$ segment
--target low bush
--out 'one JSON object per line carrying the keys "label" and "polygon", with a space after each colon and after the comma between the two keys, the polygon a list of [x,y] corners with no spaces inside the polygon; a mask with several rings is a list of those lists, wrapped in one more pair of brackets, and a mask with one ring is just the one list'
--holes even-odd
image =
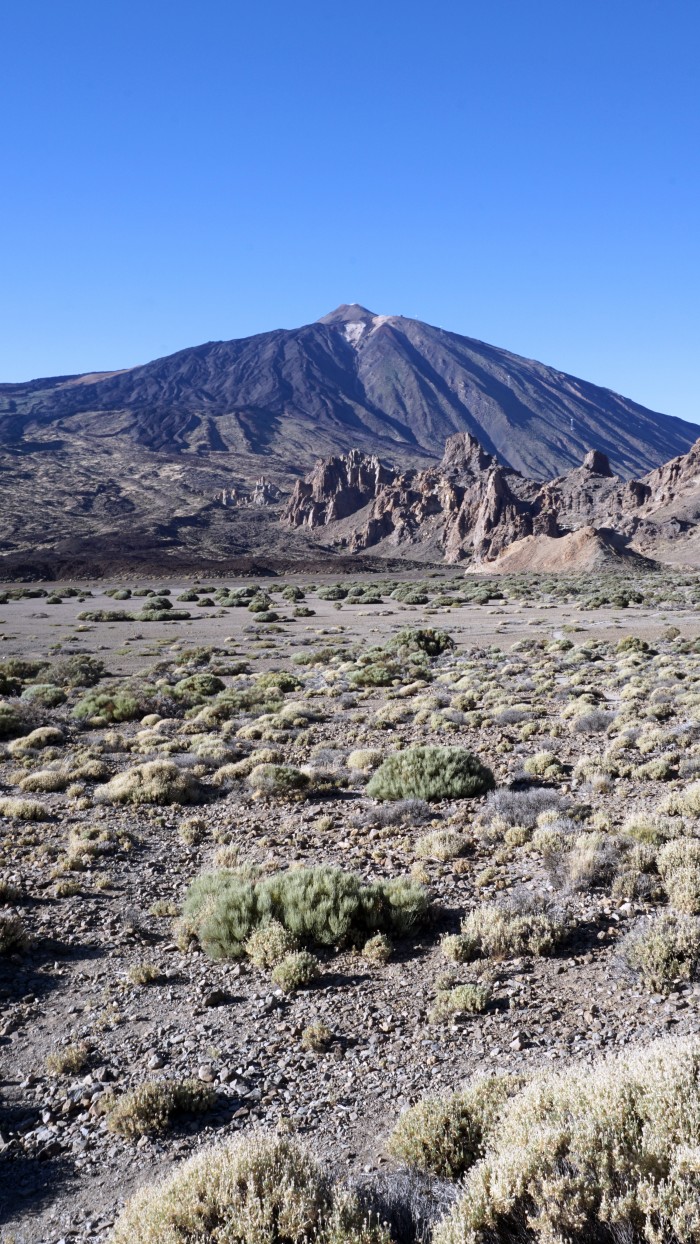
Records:
{"label": "low bush", "polygon": [[464,918],[461,928],[463,961],[482,955],[497,959],[513,958],[524,954],[545,955],[551,954],[566,936],[568,925],[564,916],[545,899],[539,896],[522,895],[497,904],[484,903]]}
{"label": "low bush", "polygon": [[634,1244],[695,1244],[700,1234],[697,1163],[700,1140],[700,1046],[697,1041],[665,1039],[641,1051],[625,1052],[590,1065],[537,1075],[504,1104],[490,1135],[486,1155],[467,1172],[460,1199],[434,1232],[434,1244],[512,1244],[526,1239],[534,1244],[561,1244],[565,1241],[624,1241]]}
{"label": "low bush", "polygon": [[465,836],[455,831],[447,829],[433,831],[419,838],[415,845],[415,854],[419,858],[445,861],[456,858],[463,854],[467,844]]}
{"label": "low bush", "polygon": [[258,925],[252,932],[245,944],[245,953],[257,968],[273,968],[291,952],[296,949],[296,941],[280,921],[275,919],[270,919]]}
{"label": "low bush", "polygon": [[129,689],[116,687],[109,692],[90,692],[76,703],[72,715],[79,720],[99,719],[110,723],[132,721],[142,718],[151,709],[152,697]]}
{"label": "low bush", "polygon": [[172,689],[172,694],[177,698],[190,705],[205,703],[209,698],[225,690],[225,684],[219,677],[210,673],[197,673],[179,680]]}
{"label": "low bush", "polygon": [[490,986],[485,983],[465,983],[437,991],[436,998],[428,1017],[430,1023],[437,1024],[451,1021],[460,1014],[471,1015],[483,1012],[487,1007],[491,999],[492,993]]}
{"label": "low bush", "polygon": [[247,778],[248,785],[259,794],[274,798],[285,798],[302,792],[309,784],[309,776],[290,765],[266,763],[256,765],[249,774]]}
{"label": "low bush", "polygon": [[47,821],[51,819],[51,812],[43,805],[34,801],[17,797],[1,797],[0,802],[0,816],[23,821]]}
{"label": "low bush", "polygon": [[73,654],[54,663],[50,668],[51,681],[56,685],[72,687],[90,687],[96,685],[107,672],[103,661],[88,654]]}
{"label": "low bush", "polygon": [[110,1244],[191,1244],[217,1241],[221,1244],[351,1244],[390,1244],[387,1230],[370,1223],[357,1198],[342,1187],[336,1188],[317,1164],[295,1140],[249,1132],[224,1145],[202,1151],[179,1166],[162,1181],[138,1191],[125,1208],[114,1227]]}
{"label": "low bush", "polygon": [[369,772],[377,768],[382,763],[382,752],[376,749],[361,748],[351,751],[347,758],[347,767],[352,770],[356,770],[362,773]]}
{"label": "low bush", "polygon": [[62,688],[50,683],[29,684],[22,692],[21,698],[24,703],[37,705],[44,708],[52,708],[57,707],[66,701],[66,694]]}
{"label": "low bush", "polygon": [[0,741],[19,737],[28,734],[31,729],[31,719],[28,708],[18,704],[12,705],[6,702],[0,701]]}
{"label": "low bush", "polygon": [[65,742],[65,735],[58,727],[50,726],[41,726],[9,744],[8,751],[13,755],[19,755],[31,751],[38,751],[48,748],[61,747]]}
{"label": "low bush", "polygon": [[459,748],[431,746],[415,746],[393,754],[386,758],[375,772],[366,789],[371,798],[389,801],[408,798],[417,798],[429,801],[478,797],[495,787],[495,780],[492,771],[481,763],[477,757]]}
{"label": "low bush", "polygon": [[12,912],[0,911],[0,954],[9,954],[23,950],[28,944],[28,936],[22,918]]}
{"label": "low bush", "polygon": [[211,792],[193,774],[180,768],[173,762],[160,760],[144,763],[116,775],[107,783],[96,788],[94,794],[95,801],[101,803],[142,805],[146,804],[165,805],[180,805],[197,804],[205,801]]}
{"label": "low bush", "polygon": [[291,993],[312,983],[319,976],[320,967],[318,959],[308,951],[303,950],[287,954],[274,968],[271,975],[272,981],[286,993]]}
{"label": "low bush", "polygon": [[484,816],[495,815],[508,826],[520,825],[531,829],[544,811],[557,810],[562,806],[562,798],[558,793],[549,789],[535,787],[530,789],[520,790],[501,789],[490,794],[487,799],[484,809]]}
{"label": "low bush", "polygon": [[75,1042],[57,1049],[47,1056],[46,1063],[46,1069],[49,1075],[57,1077],[68,1075],[76,1075],[83,1071],[87,1065],[90,1055],[90,1046],[85,1042]]}
{"label": "low bush", "polygon": [[409,1166],[447,1179],[460,1179],[484,1154],[487,1142],[505,1102],[523,1086],[522,1077],[503,1074],[474,1080],[461,1092],[445,1098],[427,1098],[406,1110],[400,1117],[389,1139],[388,1148],[393,1157]]}
{"label": "low bush", "polygon": [[692,915],[700,915],[700,839],[681,837],[666,843],[657,854],[656,867],[662,879],[671,906],[677,911]]}
{"label": "low bush", "polygon": [[622,945],[622,953],[628,965],[639,974],[645,986],[652,991],[661,993],[668,992],[677,980],[691,980],[697,977],[700,966],[700,918],[665,911],[628,933]]}
{"label": "low bush", "polygon": [[412,628],[404,628],[386,643],[387,650],[402,654],[420,653],[430,658],[435,658],[447,651],[454,649],[454,641],[448,633],[442,630],[431,628],[420,629]]}
{"label": "low bush", "polygon": [[384,933],[377,933],[366,941],[362,949],[362,955],[369,962],[382,965],[388,961],[393,951],[393,946],[391,941]]}
{"label": "low bush", "polygon": [[242,957],[253,930],[268,921],[275,920],[298,942],[313,945],[362,944],[369,935],[378,931],[403,935],[420,923],[426,913],[428,901],[423,888],[403,878],[367,884],[353,874],[324,866],[294,869],[254,881],[237,871],[227,870],[202,875],[192,883],[184,908],[184,916],[191,924],[205,951],[213,958]]}
{"label": "low bush", "polygon": [[196,1080],[188,1079],[181,1081],[156,1081],[148,1082],[106,1104],[108,1115],[108,1126],[110,1130],[129,1139],[165,1133],[179,1117],[206,1112],[214,1103],[217,1094],[212,1087]]}

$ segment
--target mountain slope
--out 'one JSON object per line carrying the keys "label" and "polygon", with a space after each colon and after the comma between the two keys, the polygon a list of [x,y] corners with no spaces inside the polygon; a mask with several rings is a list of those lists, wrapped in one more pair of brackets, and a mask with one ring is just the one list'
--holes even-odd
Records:
{"label": "mountain slope", "polygon": [[612,392],[489,345],[401,316],[378,316],[357,305],[341,307],[315,323],[293,330],[277,330],[241,340],[208,343],[126,371],[0,385],[0,444],[15,453],[69,451],[72,438],[139,447],[159,455],[195,454],[246,476],[263,469],[299,476],[316,456],[347,452],[352,447],[384,456],[401,465],[427,465],[440,457],[446,437],[467,430],[501,461],[535,478],[548,478],[577,464],[589,448],[605,451],[616,471],[627,477],[644,473],[688,449],[698,435],[695,425],[647,409]]}

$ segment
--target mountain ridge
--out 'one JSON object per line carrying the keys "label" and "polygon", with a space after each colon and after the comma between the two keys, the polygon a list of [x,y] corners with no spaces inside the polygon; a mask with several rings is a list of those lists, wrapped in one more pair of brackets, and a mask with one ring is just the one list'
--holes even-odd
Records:
{"label": "mountain ridge", "polygon": [[632,476],[649,470],[688,449],[698,435],[694,424],[650,410],[609,390],[487,343],[401,316],[378,315],[357,304],[343,305],[311,324],[191,347],[132,368],[0,385],[0,437],[4,445],[17,448],[54,424],[90,436],[121,435],[154,452],[251,454],[272,460],[276,468],[297,476],[314,456],[359,449],[387,455],[408,466],[439,459],[441,445],[453,434],[467,430],[506,465],[543,479],[576,464],[590,448],[604,451],[620,474]]}

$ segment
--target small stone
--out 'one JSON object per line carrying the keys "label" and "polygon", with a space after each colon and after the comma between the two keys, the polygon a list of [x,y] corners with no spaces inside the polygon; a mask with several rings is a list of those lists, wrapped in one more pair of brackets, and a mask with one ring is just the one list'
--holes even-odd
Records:
{"label": "small stone", "polygon": [[212,1008],[220,1006],[224,1004],[229,1000],[229,996],[222,989],[213,989],[204,995],[202,999],[202,1005],[208,1008]]}
{"label": "small stone", "polygon": [[165,1059],[158,1053],[153,1053],[148,1060],[148,1068],[151,1070],[156,1070],[165,1066]]}
{"label": "small stone", "polygon": [[200,1080],[206,1083],[213,1083],[216,1078],[216,1074],[211,1064],[203,1064],[199,1066],[197,1074]]}

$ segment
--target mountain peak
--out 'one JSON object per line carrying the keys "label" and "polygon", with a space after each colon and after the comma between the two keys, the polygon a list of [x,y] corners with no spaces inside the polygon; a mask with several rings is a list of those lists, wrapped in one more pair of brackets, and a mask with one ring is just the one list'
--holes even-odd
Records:
{"label": "mountain peak", "polygon": [[375,313],[356,303],[351,304],[342,304],[333,311],[319,318],[316,322],[323,325],[364,322],[376,319]]}

